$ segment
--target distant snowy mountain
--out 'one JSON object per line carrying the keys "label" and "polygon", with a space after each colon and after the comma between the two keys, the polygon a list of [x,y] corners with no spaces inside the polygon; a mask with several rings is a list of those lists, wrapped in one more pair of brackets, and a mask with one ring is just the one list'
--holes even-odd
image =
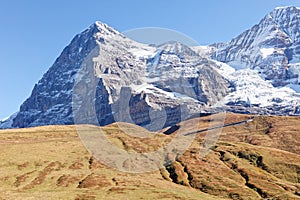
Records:
{"label": "distant snowy mountain", "polygon": [[300,115],[300,109],[300,30],[300,9],[295,7],[277,8],[266,16],[255,26],[228,42],[215,44],[208,46],[189,47],[177,42],[169,42],[157,46],[142,44],[128,38],[114,29],[103,23],[97,22],[81,33],[75,36],[71,42],[63,51],[52,66],[35,86],[30,97],[22,104],[18,113],[7,120],[0,122],[0,128],[27,127],[54,124],[88,123],[104,125],[117,121],[124,121],[143,126],[150,130],[154,130],[169,126],[196,114],[202,112],[215,112],[225,110],[242,113],[255,113],[285,115]]}
{"label": "distant snowy mountain", "polygon": [[281,7],[274,10],[263,18],[259,23],[230,41],[225,43],[219,43],[211,46],[214,50],[212,58],[230,65],[236,69],[243,69],[247,68],[254,69],[259,72],[261,77],[266,80],[270,80],[274,86],[284,86],[290,84],[299,85],[299,65],[294,63],[300,63],[300,9],[296,7]]}
{"label": "distant snowy mountain", "polygon": [[[249,99],[252,104],[254,111],[256,105],[260,108],[260,112],[272,114],[286,114],[288,115],[299,114],[300,70],[300,8],[290,6],[286,7],[279,7],[274,10],[265,16],[259,23],[228,42],[210,45],[206,50],[206,54],[211,55],[211,58],[220,62],[221,69],[227,69],[218,71],[230,80],[235,86],[235,91],[228,95],[224,100],[224,104],[230,105],[234,112],[241,109],[233,106],[244,104]],[[249,112],[254,112],[251,107]],[[226,67],[223,66],[226,62]]]}

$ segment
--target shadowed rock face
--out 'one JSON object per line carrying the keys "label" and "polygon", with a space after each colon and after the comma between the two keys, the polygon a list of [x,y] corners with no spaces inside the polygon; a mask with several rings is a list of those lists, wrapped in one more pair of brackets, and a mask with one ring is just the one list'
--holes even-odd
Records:
{"label": "shadowed rock face", "polygon": [[264,17],[259,23],[230,41],[225,43],[217,44],[213,45],[216,49],[212,56],[214,59],[239,67],[255,69],[259,70],[261,72],[261,76],[267,80],[270,80],[274,86],[282,86],[295,81],[293,80],[299,76],[289,70],[289,63],[292,63],[299,59],[300,41],[300,9],[295,7],[284,7],[282,8],[278,8],[273,11]]}
{"label": "shadowed rock face", "polygon": [[[151,130],[155,130],[175,124],[195,113],[200,112],[203,107],[214,104],[229,93],[229,82],[214,70],[214,63],[200,56],[187,46],[176,42],[171,42],[155,47],[141,44],[127,38],[115,30],[99,22],[97,22],[75,37],[58,58],[53,65],[34,88],[31,95],[22,105],[18,114],[13,121],[13,127],[27,127],[54,124],[63,124],[84,123],[104,125],[117,121],[123,121],[141,125]],[[143,56],[139,56],[136,52],[145,52]]]}
{"label": "shadowed rock face", "polygon": [[97,45],[94,39],[91,35],[95,34],[98,30],[96,26],[91,26],[89,29],[76,36],[56,60],[52,67],[45,73],[40,81],[35,85],[31,95],[20,107],[20,111],[13,122],[13,127],[22,127],[35,126],[49,124],[70,124],[73,122],[72,115],[72,109],[71,105],[72,99],[72,91],[75,76],[80,67],[83,60],[89,53]]}

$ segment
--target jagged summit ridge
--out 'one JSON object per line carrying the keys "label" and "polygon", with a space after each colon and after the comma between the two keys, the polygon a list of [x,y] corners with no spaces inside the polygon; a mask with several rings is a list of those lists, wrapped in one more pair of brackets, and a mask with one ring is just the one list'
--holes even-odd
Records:
{"label": "jagged summit ridge", "polygon": [[291,6],[280,6],[275,8],[274,11],[277,10],[284,10],[288,11],[298,9],[296,10],[300,10],[300,7],[289,5]]}
{"label": "jagged summit ridge", "polygon": [[108,34],[106,35],[113,34],[120,34],[120,32],[119,32],[113,28],[107,25],[107,24],[100,21],[96,21],[93,25],[97,27],[97,28],[101,34]]}

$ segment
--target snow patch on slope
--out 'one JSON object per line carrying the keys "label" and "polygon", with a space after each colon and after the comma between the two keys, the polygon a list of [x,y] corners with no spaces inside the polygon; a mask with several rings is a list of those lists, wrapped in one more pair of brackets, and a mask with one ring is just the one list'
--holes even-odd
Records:
{"label": "snow patch on slope", "polygon": [[229,65],[228,64],[216,61],[214,61],[216,64],[217,68],[215,70],[225,78],[229,80],[231,80],[232,76],[231,74],[235,72],[236,70],[236,69]]}
{"label": "snow patch on slope", "polygon": [[281,105],[295,105],[299,104],[300,94],[296,94],[300,91],[300,85],[294,85],[290,84],[284,87],[279,88],[273,86],[270,82],[263,79],[257,70],[247,69],[243,69],[237,70],[227,64],[220,62],[216,62],[218,67],[216,70],[225,78],[232,82],[235,86],[235,90],[224,98],[220,103],[224,105],[229,102],[243,101],[247,102],[249,98],[251,104],[256,104],[262,107],[270,106],[279,101]]}
{"label": "snow patch on slope", "polygon": [[299,100],[299,95],[296,95],[295,91],[288,87],[276,88],[269,82],[262,79],[258,72],[255,70],[247,69],[243,69],[245,70],[240,70],[232,73],[231,81],[233,81],[236,86],[236,91],[230,94],[225,98],[227,102],[231,101],[242,100],[247,101],[248,97],[252,104],[258,104],[262,107],[270,106],[274,103],[274,99],[278,99],[284,100],[281,104],[296,104]]}
{"label": "snow patch on slope", "polygon": [[191,46],[193,47],[189,47],[199,55],[202,57],[209,58],[211,54],[214,49],[213,47],[209,46]]}
{"label": "snow patch on slope", "polygon": [[260,50],[262,54],[262,56],[264,59],[270,55],[273,54],[274,50],[274,48],[261,48]]}
{"label": "snow patch on slope", "polygon": [[152,57],[154,56],[156,52],[156,48],[150,46],[146,46],[141,44],[142,45],[136,45],[132,48],[127,50],[131,53],[137,58],[139,59],[142,58],[147,58]]}
{"label": "snow patch on slope", "polygon": [[0,123],[0,129],[5,129],[12,128],[13,121],[16,116],[17,116],[18,112],[17,112],[12,115],[1,120]]}
{"label": "snow patch on slope", "polygon": [[156,94],[162,95],[165,97],[173,99],[184,99],[191,100],[197,102],[198,102],[197,100],[188,96],[187,95],[175,92],[169,92],[156,87],[154,85],[146,83],[139,85],[130,85],[131,88],[137,93],[141,93],[143,92],[147,94],[153,94],[158,95]]}

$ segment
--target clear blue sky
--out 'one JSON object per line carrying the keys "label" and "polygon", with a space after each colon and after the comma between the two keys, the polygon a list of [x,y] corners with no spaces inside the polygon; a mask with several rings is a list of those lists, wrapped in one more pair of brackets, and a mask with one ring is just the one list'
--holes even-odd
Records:
{"label": "clear blue sky", "polygon": [[186,34],[203,45],[228,40],[254,25],[263,17],[277,6],[290,5],[300,6],[300,0],[184,0],[116,0],[50,0],[46,1],[38,0],[17,1],[13,0],[1,0],[0,5],[0,90],[0,118],[6,117],[19,109],[22,102],[29,96],[34,85],[53,63],[62,50],[71,40],[75,35],[83,30],[95,21],[102,21],[122,32],[130,29],[144,27],[160,27],[172,29]]}

